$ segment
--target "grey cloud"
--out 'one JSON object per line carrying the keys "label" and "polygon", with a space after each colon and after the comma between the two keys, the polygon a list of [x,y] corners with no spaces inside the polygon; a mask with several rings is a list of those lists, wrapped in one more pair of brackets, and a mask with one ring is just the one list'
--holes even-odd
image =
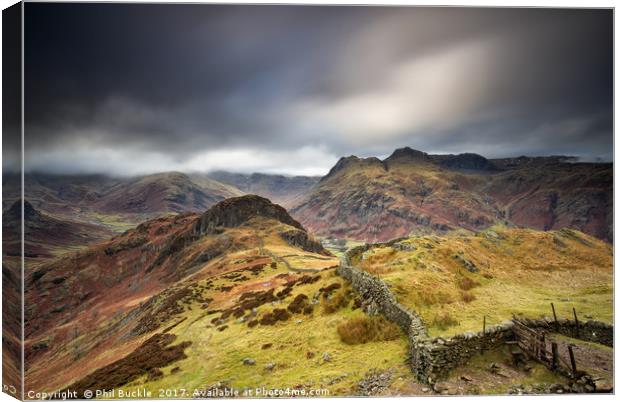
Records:
{"label": "grey cloud", "polygon": [[[122,173],[150,170],[222,168],[227,155],[250,158],[241,168],[297,173],[327,171],[341,154],[380,155],[405,145],[438,152],[479,152],[490,157],[523,154],[534,155],[568,153],[584,157],[611,157],[612,131],[612,12],[608,10],[268,6],[72,4],[26,4],[26,133],[27,163],[31,168],[61,171],[110,171]],[[94,154],[98,148],[113,164]],[[297,151],[298,161],[284,157]],[[213,161],[197,162],[208,156]]]}

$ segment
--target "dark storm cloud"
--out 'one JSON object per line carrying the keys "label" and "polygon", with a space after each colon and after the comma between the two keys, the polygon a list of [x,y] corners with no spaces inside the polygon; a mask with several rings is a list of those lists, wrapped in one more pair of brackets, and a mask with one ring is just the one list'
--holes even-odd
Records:
{"label": "dark storm cloud", "polygon": [[341,154],[382,155],[405,144],[433,152],[479,152],[488,156],[560,154],[612,158],[612,12],[605,10],[496,9],[264,6],[69,4],[27,4],[26,9],[26,163],[31,168],[61,171],[107,171],[122,173],[176,169],[209,169],[254,170],[306,173],[324,173]]}

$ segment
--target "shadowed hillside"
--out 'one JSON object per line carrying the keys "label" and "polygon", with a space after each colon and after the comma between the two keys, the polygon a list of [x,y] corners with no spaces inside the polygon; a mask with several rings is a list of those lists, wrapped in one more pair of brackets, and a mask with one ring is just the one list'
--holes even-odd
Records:
{"label": "shadowed hillside", "polygon": [[[62,220],[42,213],[34,208],[29,201],[25,201],[23,206],[24,210],[24,253],[30,263],[51,258],[55,256],[69,251],[75,248],[87,245],[110,237],[113,232],[103,227],[92,224],[67,220]],[[3,213],[3,252],[10,256],[21,256],[21,217],[22,205],[21,201],[16,201],[8,210]]]}
{"label": "shadowed hillside", "polygon": [[[288,176],[256,173],[250,174],[245,174],[233,173],[222,171],[208,173],[208,177],[220,182],[228,184],[237,188],[246,193],[260,195],[288,208],[294,204],[297,198],[308,192],[320,179],[320,177],[310,176]],[[192,175],[192,177],[197,176],[201,175]]]}

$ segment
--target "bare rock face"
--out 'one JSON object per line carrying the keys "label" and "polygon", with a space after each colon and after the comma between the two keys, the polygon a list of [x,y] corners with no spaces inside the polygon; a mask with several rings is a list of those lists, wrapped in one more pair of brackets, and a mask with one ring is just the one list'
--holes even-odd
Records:
{"label": "bare rock face", "polygon": [[329,254],[323,247],[321,243],[311,238],[305,230],[292,229],[287,231],[280,233],[280,235],[289,245],[300,248],[306,251],[311,252],[323,254]]}
{"label": "bare rock face", "polygon": [[202,215],[196,225],[195,230],[201,235],[218,233],[220,227],[237,227],[245,223],[250,219],[257,216],[274,219],[288,225],[299,229],[306,232],[302,225],[290,216],[284,208],[276,204],[271,203],[268,199],[255,195],[247,195],[245,196],[230,198],[220,202],[211,208]]}

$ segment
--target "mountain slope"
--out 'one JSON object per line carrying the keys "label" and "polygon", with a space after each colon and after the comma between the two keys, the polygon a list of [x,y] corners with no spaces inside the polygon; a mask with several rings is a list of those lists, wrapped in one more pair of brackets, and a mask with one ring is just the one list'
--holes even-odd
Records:
{"label": "mountain slope", "polygon": [[444,171],[425,154],[418,151],[398,150],[384,161],[374,158],[361,159],[354,156],[342,158],[303,201],[292,209],[292,214],[306,226],[317,234],[373,241],[380,241],[406,235],[413,230],[446,230],[452,227],[462,227],[473,230],[487,226],[499,217],[500,210],[481,195],[470,191],[481,179],[478,175],[469,177],[450,171]]}
{"label": "mountain slope", "polygon": [[566,227],[574,228],[608,241],[613,240],[613,169],[611,164],[590,164],[568,163],[550,161],[546,163],[535,163],[525,164],[517,168],[509,169],[494,175],[490,181],[479,189],[502,204],[505,211],[507,220],[517,225],[543,230],[560,229]]}
{"label": "mountain slope", "polygon": [[[217,202],[229,197],[240,196],[243,192],[230,186],[205,177],[192,177],[176,171],[156,174],[125,178],[96,175],[53,175],[34,173],[25,175],[25,197],[37,208],[57,214],[68,214],[88,210],[112,213],[152,213],[190,211],[202,211]],[[4,204],[5,209],[9,206],[9,202],[19,198],[20,179],[18,175],[4,175],[3,186],[7,189]]]}
{"label": "mountain slope", "polygon": [[[96,202],[113,187],[122,183],[125,179],[111,177],[103,175],[58,175],[39,173],[26,173],[24,177],[24,187],[25,197],[37,209],[56,214],[71,214]],[[21,177],[17,174],[3,174],[3,210],[5,210],[21,197]]]}
{"label": "mountain slope", "polygon": [[[94,224],[119,233],[144,221],[164,214],[194,211],[199,212],[226,198],[242,195],[241,191],[231,186],[203,177],[191,178],[184,173],[171,172],[127,178],[112,177],[103,175],[54,175],[35,173],[25,175],[25,197],[37,209],[65,220],[77,221]],[[3,200],[3,210],[7,209],[16,201],[20,199],[20,176],[8,174],[3,176],[3,187],[5,196]]]}
{"label": "mountain slope", "polygon": [[[307,192],[319,181],[320,177],[310,176],[288,176],[269,174],[263,174],[259,173],[247,174],[232,173],[223,171],[208,173],[208,177],[223,183],[225,183],[235,187],[248,194],[256,194],[267,198],[285,207],[292,206],[296,199]],[[195,174],[190,177],[195,177]]]}
{"label": "mountain slope", "polygon": [[[56,254],[69,251],[75,247],[81,247],[110,237],[112,232],[98,225],[59,219],[42,213],[34,208],[29,201],[24,201],[24,252],[26,257],[44,259],[52,257]],[[16,201],[8,210],[3,213],[3,253],[10,256],[21,256],[21,217],[22,205],[21,201]]]}
{"label": "mountain slope", "polygon": [[[327,286],[328,275],[322,280],[322,270],[337,265],[337,259],[331,256],[282,208],[259,196],[243,196],[222,201],[201,215],[190,213],[151,220],[105,242],[38,267],[26,276],[26,376],[29,389],[58,389],[137,350],[147,337],[164,332],[185,314],[199,314],[191,319],[201,321],[201,330],[214,319],[212,315],[245,302],[247,292],[268,292],[273,297],[281,290],[310,275],[320,275],[308,283],[315,287]],[[277,296],[279,300],[292,299],[287,291]],[[191,311],[184,308],[187,303],[192,305]],[[221,332],[214,327],[209,332]],[[195,337],[187,342],[197,342]]]}
{"label": "mountain slope", "polygon": [[96,204],[96,209],[106,212],[139,213],[178,212],[201,211],[228,197],[241,195],[242,193],[231,187],[203,177],[198,183],[185,174],[176,172],[169,172],[141,177],[119,184],[104,194]]}
{"label": "mountain slope", "polygon": [[472,231],[482,230],[497,222],[507,221],[516,225],[545,230],[572,227],[609,241],[613,236],[611,215],[612,205],[612,168],[610,164],[590,164],[570,163],[563,157],[488,160],[481,156],[472,154],[450,155],[431,155],[408,148],[401,148],[383,161],[376,158],[358,158],[354,156],[342,158],[318,184],[291,209],[292,214],[317,235],[342,237],[370,241],[382,241],[412,233],[441,232],[461,228]]}

